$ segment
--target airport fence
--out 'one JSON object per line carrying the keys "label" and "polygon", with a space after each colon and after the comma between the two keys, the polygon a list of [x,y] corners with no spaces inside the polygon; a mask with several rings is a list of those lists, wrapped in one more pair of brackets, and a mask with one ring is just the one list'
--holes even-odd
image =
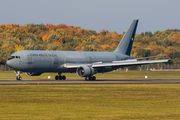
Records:
{"label": "airport fence", "polygon": [[147,64],[149,65],[144,65],[133,67],[127,67],[122,69],[129,70],[150,70],[155,71],[172,70],[172,71],[175,70],[179,70],[180,72],[180,64]]}
{"label": "airport fence", "polygon": [[0,70],[1,71],[12,71],[14,70],[6,65],[2,65],[1,63]]}
{"label": "airport fence", "polygon": [[147,65],[143,65],[140,67],[138,68],[141,69],[154,70],[158,69],[156,70],[167,69],[180,69],[180,64],[151,64]]}

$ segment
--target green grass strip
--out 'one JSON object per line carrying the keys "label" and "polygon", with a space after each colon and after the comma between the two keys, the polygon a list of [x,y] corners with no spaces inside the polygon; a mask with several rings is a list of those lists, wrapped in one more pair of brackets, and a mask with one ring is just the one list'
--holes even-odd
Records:
{"label": "green grass strip", "polygon": [[92,85],[83,84],[79,85],[0,85],[0,119],[58,119],[76,119],[81,120],[88,119],[101,120],[128,119],[150,119],[148,120],[157,119],[180,119],[180,84],[104,84]]}
{"label": "green grass strip", "polygon": [[[146,75],[148,78],[149,79],[179,79],[180,77],[180,71],[129,71],[127,72],[122,70],[120,71],[116,71],[105,73],[102,74],[102,73],[95,74],[96,78],[99,79],[144,79]],[[22,75],[21,73],[22,79],[48,79],[48,76],[51,76],[51,79],[55,79],[55,75],[56,77],[57,73],[43,73],[42,75],[38,76],[29,76],[24,73]],[[0,72],[0,79],[14,79],[16,78],[16,74],[11,71],[9,72]],[[84,77],[80,77],[75,73],[64,73],[61,75],[66,75],[66,78],[69,79],[84,79]]]}

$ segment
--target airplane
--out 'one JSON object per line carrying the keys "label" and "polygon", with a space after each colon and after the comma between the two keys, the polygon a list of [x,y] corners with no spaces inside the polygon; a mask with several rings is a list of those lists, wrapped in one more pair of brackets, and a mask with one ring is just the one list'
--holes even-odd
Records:
{"label": "airplane", "polygon": [[16,80],[20,80],[22,79],[20,75],[23,72],[30,76],[38,76],[46,72],[55,72],[59,74],[55,76],[55,80],[66,80],[66,76],[60,74],[65,73],[75,73],[79,76],[81,77],[85,77],[85,80],[96,80],[96,78],[93,74],[108,72],[124,67],[136,65],[140,65],[152,63],[167,62],[169,61],[169,59],[153,60],[143,60],[139,61],[139,59],[150,58],[152,57],[136,58],[134,58],[130,56],[131,51],[137,26],[138,22],[138,20],[133,20],[133,21],[120,42],[117,47],[113,52],[102,52],[80,51],[57,51],[35,50],[26,50],[18,51],[12,54],[11,55],[6,62],[7,65],[15,70],[15,72],[17,75]]}

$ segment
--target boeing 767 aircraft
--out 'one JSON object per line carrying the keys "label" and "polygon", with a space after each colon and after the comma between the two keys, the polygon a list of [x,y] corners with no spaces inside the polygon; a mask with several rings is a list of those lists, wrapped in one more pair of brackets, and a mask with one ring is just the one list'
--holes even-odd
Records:
{"label": "boeing 767 aircraft", "polygon": [[[97,73],[102,73],[112,71],[122,67],[128,66],[139,65],[147,64],[151,63],[168,62],[168,59],[156,60],[150,60],[138,61],[138,60],[143,58],[134,58],[130,56],[131,51],[138,22],[138,20],[133,20],[133,21],[126,33],[117,47],[113,52],[99,52],[77,51],[53,51],[31,50],[24,50],[13,53],[8,59],[6,63],[12,68],[16,71],[17,75],[16,79],[21,81],[21,78],[20,73],[25,72],[27,75],[32,76],[38,76],[46,72],[56,72],[59,74],[55,76],[56,81],[57,80],[65,80],[66,76],[60,74],[69,72],[70,73],[74,73],[76,72],[78,76],[83,77],[85,77],[85,80],[96,80],[96,77],[93,75]],[[147,58],[151,58],[149,57],[144,57]]]}

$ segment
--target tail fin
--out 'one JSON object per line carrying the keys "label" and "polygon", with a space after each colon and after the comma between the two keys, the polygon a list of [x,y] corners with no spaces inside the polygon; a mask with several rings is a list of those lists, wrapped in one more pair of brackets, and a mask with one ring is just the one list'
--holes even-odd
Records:
{"label": "tail fin", "polygon": [[130,55],[131,51],[134,38],[138,22],[138,20],[133,20],[133,21],[130,26],[126,33],[125,34],[121,41],[117,47],[114,52],[120,53],[128,55]]}

